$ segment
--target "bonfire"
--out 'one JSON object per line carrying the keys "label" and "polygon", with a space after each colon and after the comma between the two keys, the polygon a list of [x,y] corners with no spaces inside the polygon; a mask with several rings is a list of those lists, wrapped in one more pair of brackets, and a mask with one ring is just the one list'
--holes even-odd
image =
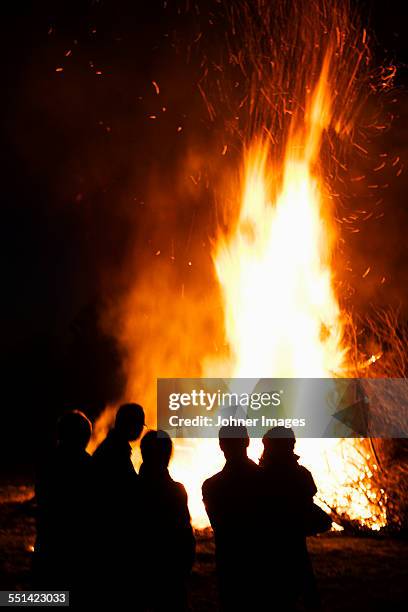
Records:
{"label": "bonfire", "polygon": [[[133,291],[108,319],[126,350],[128,381],[126,398],[135,397],[147,408],[149,425],[154,426],[157,377],[263,377],[268,378],[405,377],[405,337],[390,311],[359,318],[348,308],[346,286],[341,281],[343,227],[350,219],[342,216],[342,198],[349,198],[353,182],[362,180],[351,168],[356,157],[370,158],[368,131],[376,132],[382,117],[366,110],[376,98],[391,88],[395,67],[375,71],[371,65],[369,34],[344,0],[283,1],[244,0],[219,6],[224,26],[223,43],[210,50],[205,35],[196,36],[189,49],[201,57],[201,74],[197,84],[217,140],[210,162],[191,157],[186,163],[190,180],[195,186],[202,178],[199,164],[206,165],[214,210],[212,234],[209,238],[212,266],[210,276],[199,275],[191,290],[174,281],[173,261],[158,260],[138,276]],[[376,531],[402,525],[406,457],[392,470],[401,447],[397,442],[351,438],[347,439],[299,439],[296,447],[302,463],[312,471],[319,489],[318,504],[333,513],[337,526]],[[201,500],[201,483],[223,465],[216,440],[176,440],[172,472],[188,489],[190,509],[196,528],[209,524]],[[110,422],[114,409],[107,409],[98,423],[96,434],[99,438]],[[258,460],[261,450],[260,440],[251,440],[249,455]],[[218,167],[215,155],[230,160]]]}

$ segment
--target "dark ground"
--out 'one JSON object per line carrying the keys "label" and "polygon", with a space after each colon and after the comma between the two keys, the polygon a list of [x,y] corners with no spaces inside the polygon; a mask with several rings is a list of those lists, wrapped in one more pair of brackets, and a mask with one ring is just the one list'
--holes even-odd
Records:
{"label": "dark ground", "polygon": [[[309,546],[326,612],[348,611],[353,612],[382,612],[406,610],[408,599],[408,543],[403,541],[371,537],[351,537],[334,533],[324,536],[309,538]],[[29,500],[32,494],[32,488],[24,486],[6,486],[0,488],[0,589],[30,589],[30,563],[35,534],[33,511]],[[218,610],[214,569],[214,543],[210,533],[202,532],[198,534],[198,554],[192,577],[191,606],[194,611]],[[268,586],[273,594],[273,582]]]}

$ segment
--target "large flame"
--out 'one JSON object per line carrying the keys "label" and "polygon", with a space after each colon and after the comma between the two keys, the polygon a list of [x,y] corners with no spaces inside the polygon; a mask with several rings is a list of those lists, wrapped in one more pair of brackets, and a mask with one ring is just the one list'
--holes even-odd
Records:
{"label": "large flame", "polygon": [[[366,58],[366,33],[349,21],[345,0],[270,3],[266,0],[231,3],[231,30],[239,48],[230,52],[222,70],[216,61],[216,91],[222,90],[222,101],[233,99],[239,84],[229,71],[239,67],[241,80],[245,85],[240,103],[230,116],[241,121],[236,133],[245,141],[242,177],[232,196],[236,202],[234,222],[217,237],[212,253],[214,272],[222,298],[227,356],[213,359],[214,345],[221,334],[215,322],[219,295],[210,282],[203,289],[203,274],[191,275],[192,289],[185,291],[184,270],[175,266],[175,257],[145,265],[128,300],[121,305],[120,322],[114,329],[127,352],[128,384],[125,399],[134,397],[148,408],[148,426],[154,426],[155,382],[159,376],[270,377],[327,377],[348,375],[348,357],[343,318],[335,290],[333,253],[337,241],[332,206],[327,187],[336,139],[353,139],[354,115],[362,105],[357,84],[359,70]],[[319,490],[320,499],[341,514],[373,529],[386,524],[385,506],[373,484],[372,475],[377,468],[373,459],[367,457],[358,440],[324,440],[297,440],[297,450],[303,463],[311,469]],[[198,528],[209,524],[201,499],[201,482],[224,465],[217,440],[176,440],[171,470],[174,477],[186,485],[193,522]],[[251,441],[250,454],[256,461],[261,453],[260,441]],[[111,409],[99,423],[98,434],[110,423],[113,413]],[[227,78],[224,89],[220,83],[222,73]],[[207,101],[213,118],[215,105]],[[175,185],[174,206],[179,199]],[[285,12],[288,5],[293,9],[289,16]],[[158,229],[158,240],[164,236]]]}
{"label": "large flame", "polygon": [[304,132],[293,135],[288,144],[281,191],[274,203],[270,202],[268,187],[276,178],[268,172],[268,145],[256,141],[247,154],[242,204],[237,225],[232,236],[219,240],[214,257],[215,266],[224,296],[226,333],[234,356],[233,375],[237,377],[322,377],[341,373],[344,361],[340,310],[332,288],[331,249],[333,230],[323,213],[323,199],[319,187],[319,178],[311,173],[324,123],[313,119],[329,115],[330,102],[322,93],[326,73],[322,72]]}
{"label": "large flame", "polygon": [[[267,139],[255,135],[247,149],[244,166],[241,203],[238,216],[232,232],[220,236],[213,253],[214,264],[224,300],[225,328],[230,350],[230,358],[207,368],[205,375],[254,378],[263,377],[315,378],[347,375],[347,348],[344,343],[343,322],[333,285],[333,248],[335,231],[332,220],[331,202],[324,196],[319,157],[323,134],[333,119],[330,79],[332,49],[328,47],[316,85],[309,95],[301,121],[294,119],[290,129],[280,177],[274,171]],[[385,524],[385,509],[369,482],[376,467],[368,468],[355,440],[303,440],[296,442],[302,463],[311,469],[321,495],[320,502],[375,530]],[[221,466],[222,462],[214,441],[201,441],[194,445],[194,469],[187,456],[193,451],[184,444],[179,445],[182,453],[173,468],[174,474],[188,486],[195,525],[207,524],[200,498],[200,485],[203,479]],[[252,440],[249,453],[256,461],[261,453],[261,440]],[[271,193],[277,194],[272,202]]]}
{"label": "large flame", "polygon": [[[233,377],[285,377],[296,378],[342,376],[347,370],[347,351],[343,341],[343,322],[333,286],[332,247],[335,236],[330,217],[330,204],[322,193],[317,161],[323,131],[328,127],[332,115],[328,71],[331,57],[328,52],[302,124],[291,133],[285,155],[281,188],[275,202],[270,202],[269,189],[277,179],[270,168],[268,144],[255,139],[246,156],[241,208],[235,228],[230,236],[220,238],[214,253],[214,263],[224,298],[226,331],[232,352],[229,375]],[[370,491],[356,486],[359,480],[367,477],[365,462],[356,449],[354,440],[326,440],[298,440],[297,447],[303,463],[311,469],[326,502],[338,510],[347,512],[348,516],[372,527],[382,526],[385,517],[382,508],[374,517],[370,501]],[[253,441],[250,454],[258,459],[261,451],[259,442]],[[222,368],[225,376],[225,363]]]}

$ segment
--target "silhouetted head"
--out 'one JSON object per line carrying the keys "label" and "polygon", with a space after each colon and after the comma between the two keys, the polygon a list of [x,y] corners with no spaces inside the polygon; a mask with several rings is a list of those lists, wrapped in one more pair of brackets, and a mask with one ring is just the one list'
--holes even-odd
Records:
{"label": "silhouetted head", "polygon": [[244,458],[247,456],[247,449],[249,445],[249,436],[246,427],[242,426],[222,426],[219,431],[219,445],[227,461],[231,461]]}
{"label": "silhouetted head", "polygon": [[65,414],[58,420],[57,427],[57,436],[58,444],[62,445],[66,448],[70,448],[76,450],[85,450],[89,442],[92,431],[92,425],[89,419],[81,411],[73,410]]}
{"label": "silhouetted head", "polygon": [[142,439],[140,445],[143,462],[146,467],[161,469],[167,468],[172,454],[173,446],[171,438],[165,431],[159,430],[160,431],[150,430]]}
{"label": "silhouetted head", "polygon": [[139,405],[135,403],[128,403],[120,406],[117,412],[115,422],[115,432],[119,434],[124,439],[130,442],[136,440],[140,437],[142,431],[145,424],[145,417],[143,408]]}
{"label": "silhouetted head", "polygon": [[269,457],[276,458],[285,458],[294,454],[293,453],[296,440],[293,429],[281,426],[279,427],[275,427],[267,431],[262,440],[264,448],[264,450],[261,461],[265,462]]}

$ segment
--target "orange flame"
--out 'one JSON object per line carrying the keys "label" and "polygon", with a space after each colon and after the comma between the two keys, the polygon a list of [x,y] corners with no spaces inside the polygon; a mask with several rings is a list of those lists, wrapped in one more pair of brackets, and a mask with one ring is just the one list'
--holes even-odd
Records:
{"label": "orange flame", "polygon": [[[213,258],[224,301],[226,334],[231,352],[230,360],[208,365],[206,375],[234,377],[288,377],[293,378],[342,376],[347,374],[347,348],[344,343],[343,321],[333,285],[332,247],[335,239],[335,232],[330,216],[330,203],[322,192],[323,181],[318,164],[323,132],[330,126],[333,114],[329,76],[333,51],[328,48],[316,86],[309,97],[302,122],[294,120],[289,133],[283,167],[281,188],[274,202],[270,198],[271,185],[280,180],[273,172],[268,142],[260,137],[254,138],[246,154],[241,206],[235,227],[229,235],[220,237],[214,251]],[[370,480],[372,473],[359,453],[355,440],[303,440],[298,440],[297,447],[303,462],[312,470],[324,503],[364,525],[377,529],[385,524],[386,514],[383,506],[375,504],[377,493],[370,490],[370,484],[359,486],[362,479]],[[189,466],[186,474],[187,461],[176,461],[172,471],[183,480],[191,480],[191,472],[201,481],[219,467],[220,461],[213,444],[200,442],[197,463],[206,468],[199,474]],[[193,513],[199,509],[199,490],[194,482],[189,482]],[[252,440],[249,454],[257,460],[261,453],[260,441]],[[205,519],[202,513],[194,515],[195,523],[202,524]]]}
{"label": "orange flame", "polygon": [[[281,41],[284,57],[290,58],[290,66],[278,62],[276,48],[267,64],[269,72],[265,77],[260,59],[268,55],[257,47],[258,31],[249,17],[251,11],[243,1],[245,24],[251,37],[243,46],[251,56],[252,74],[247,101],[248,142],[246,149],[237,218],[233,227],[219,237],[213,249],[213,262],[223,302],[225,335],[229,350],[228,356],[216,359],[209,357],[214,352],[211,336],[216,335],[213,314],[217,296],[209,290],[203,300],[202,277],[199,290],[186,294],[183,286],[175,291],[172,279],[179,280],[169,264],[155,263],[147,269],[124,307],[119,336],[128,351],[129,381],[126,398],[135,397],[149,408],[148,424],[153,427],[151,415],[155,405],[155,379],[160,376],[267,377],[326,377],[347,375],[347,347],[344,338],[344,322],[333,284],[333,253],[336,237],[330,200],[325,190],[328,160],[322,154],[323,141],[336,137],[353,139],[352,115],[357,110],[356,77],[364,56],[361,46],[366,47],[366,33],[349,26],[342,1],[328,4],[321,0],[305,4],[306,19],[294,12],[297,22],[291,24],[293,39]],[[386,509],[370,481],[376,466],[367,467],[367,457],[361,455],[357,440],[299,440],[296,447],[302,462],[312,469],[323,502],[374,530],[386,523]],[[216,440],[176,440],[171,470],[174,477],[186,485],[194,525],[202,527],[208,524],[201,498],[201,486],[204,479],[222,467],[223,459]],[[250,454],[256,460],[260,455],[260,441],[251,441]],[[267,1],[259,0],[254,4],[262,11],[272,11]],[[197,344],[201,344],[201,358],[197,364],[191,356],[197,357]],[[236,53],[234,63],[242,62],[243,53]]]}

